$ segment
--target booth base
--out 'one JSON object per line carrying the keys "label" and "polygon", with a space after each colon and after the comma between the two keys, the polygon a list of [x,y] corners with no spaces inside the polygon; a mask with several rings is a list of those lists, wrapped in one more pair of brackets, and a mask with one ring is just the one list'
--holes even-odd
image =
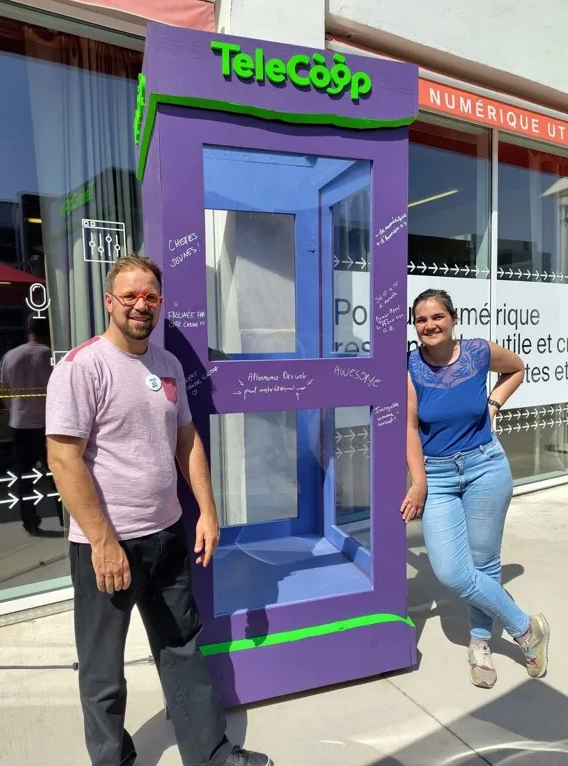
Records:
{"label": "booth base", "polygon": [[326,539],[315,535],[303,535],[223,546],[218,549],[214,561],[214,607],[216,615],[232,614],[237,611],[262,609],[270,605],[282,605],[367,591],[372,590],[369,576]]}
{"label": "booth base", "polygon": [[416,661],[414,625],[399,621],[340,631],[328,635],[302,639],[297,641],[268,646],[259,645],[253,648],[237,651],[231,651],[208,658],[211,672],[220,694],[222,704],[225,708],[248,704],[380,675],[413,666]]}

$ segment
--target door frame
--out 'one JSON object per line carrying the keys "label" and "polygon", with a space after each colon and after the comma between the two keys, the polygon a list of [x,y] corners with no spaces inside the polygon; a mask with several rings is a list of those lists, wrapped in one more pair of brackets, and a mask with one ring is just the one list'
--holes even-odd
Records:
{"label": "door frame", "polygon": [[[320,292],[319,188],[308,189],[306,208],[299,210],[289,204],[290,191],[275,183],[268,203],[261,190],[253,184],[245,202],[240,201],[239,187],[242,183],[242,165],[247,163],[247,155],[261,154],[260,150],[244,150],[235,146],[236,158],[219,156],[214,161],[227,164],[227,172],[221,174],[223,186],[220,190],[211,188],[204,182],[204,202],[206,210],[215,210],[210,197],[224,197],[228,204],[222,209],[231,212],[243,212],[292,215],[294,219],[294,247],[295,327],[296,351],[287,353],[231,354],[230,361],[302,360],[318,357],[321,333],[320,322],[320,300],[314,300],[314,291]],[[282,537],[318,533],[321,524],[314,509],[321,508],[322,484],[317,456],[312,454],[310,460],[305,460],[310,451],[310,432],[321,427],[319,410],[296,410],[296,445],[297,507],[297,515],[282,519],[222,526],[220,545],[224,546]],[[271,161],[273,157],[284,156],[282,152],[264,152],[263,164],[278,166],[283,162]],[[226,146],[213,143],[207,145],[208,150],[227,150]],[[243,469],[246,483],[247,469],[245,440],[243,451],[245,455]],[[224,458],[220,467],[221,482],[224,472]],[[204,172],[207,155],[205,150],[203,154]],[[216,299],[219,303],[219,292],[216,288]],[[224,430],[222,424],[218,433],[223,434]]]}
{"label": "door frame", "polygon": [[[341,175],[327,182],[320,190],[321,249],[322,255],[322,340],[324,344],[321,355],[327,358],[366,358],[370,356],[367,352],[355,353],[335,351],[334,326],[334,302],[335,298],[334,279],[334,262],[332,211],[334,205],[353,196],[366,188],[370,190],[369,235],[372,229],[372,167],[353,164],[345,168]],[[334,410],[329,410],[323,420],[323,440],[325,453],[335,455],[325,465],[323,509],[324,536],[340,551],[370,575],[372,570],[372,554],[336,524],[336,492],[335,439],[336,431]],[[372,540],[372,484],[370,472],[369,497],[369,513],[370,535]],[[368,278],[369,282],[368,313],[370,318],[372,281],[371,265],[369,263]],[[361,514],[353,514],[353,521],[360,520]],[[331,311],[323,312],[323,306],[331,306]],[[369,429],[371,429],[371,417],[369,417]]]}

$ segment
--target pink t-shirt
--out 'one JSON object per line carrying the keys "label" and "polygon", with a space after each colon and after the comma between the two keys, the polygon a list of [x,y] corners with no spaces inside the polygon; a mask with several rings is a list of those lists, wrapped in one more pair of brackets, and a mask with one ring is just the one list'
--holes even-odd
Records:
{"label": "pink t-shirt", "polygon": [[[124,540],[152,534],[174,524],[182,515],[177,493],[177,475],[175,461],[178,428],[192,422],[181,363],[169,352],[151,343],[143,356],[125,353],[104,337],[95,337],[68,353],[53,370],[47,389],[46,412],[46,434],[71,436],[88,439],[84,459],[98,493],[101,508],[108,518],[118,538]],[[71,518],[69,538],[72,542],[88,542],[77,523]]]}

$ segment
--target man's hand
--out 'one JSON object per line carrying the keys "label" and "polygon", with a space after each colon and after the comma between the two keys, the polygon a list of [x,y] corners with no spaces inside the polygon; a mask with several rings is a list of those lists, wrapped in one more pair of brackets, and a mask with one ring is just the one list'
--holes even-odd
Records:
{"label": "man's hand", "polygon": [[201,514],[196,526],[196,539],[194,551],[198,556],[195,563],[199,564],[202,563],[203,567],[207,567],[219,543],[220,537],[220,532],[219,525],[216,513],[213,511]]}
{"label": "man's hand", "polygon": [[122,590],[127,590],[131,583],[131,575],[128,560],[122,547],[116,539],[92,546],[92,562],[96,577],[98,590],[110,594]]}
{"label": "man's hand", "polygon": [[208,463],[202,441],[192,422],[179,428],[176,452],[176,457],[182,473],[192,491],[200,510],[200,517],[196,526],[196,539],[194,551],[197,555],[196,563],[207,567],[218,545],[220,538],[220,532],[211,482]]}

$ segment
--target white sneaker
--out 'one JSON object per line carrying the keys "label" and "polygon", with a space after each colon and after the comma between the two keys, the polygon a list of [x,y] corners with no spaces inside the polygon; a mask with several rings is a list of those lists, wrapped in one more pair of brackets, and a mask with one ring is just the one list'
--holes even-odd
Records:
{"label": "white sneaker", "polygon": [[531,617],[531,628],[527,640],[520,645],[526,660],[528,675],[534,678],[541,678],[546,674],[548,661],[548,649],[550,634],[550,627],[545,617],[541,613]]}
{"label": "white sneaker", "polygon": [[470,677],[473,684],[478,687],[483,688],[492,688],[497,680],[497,674],[493,663],[491,651],[487,643],[472,643],[468,647],[468,658],[470,666]]}

